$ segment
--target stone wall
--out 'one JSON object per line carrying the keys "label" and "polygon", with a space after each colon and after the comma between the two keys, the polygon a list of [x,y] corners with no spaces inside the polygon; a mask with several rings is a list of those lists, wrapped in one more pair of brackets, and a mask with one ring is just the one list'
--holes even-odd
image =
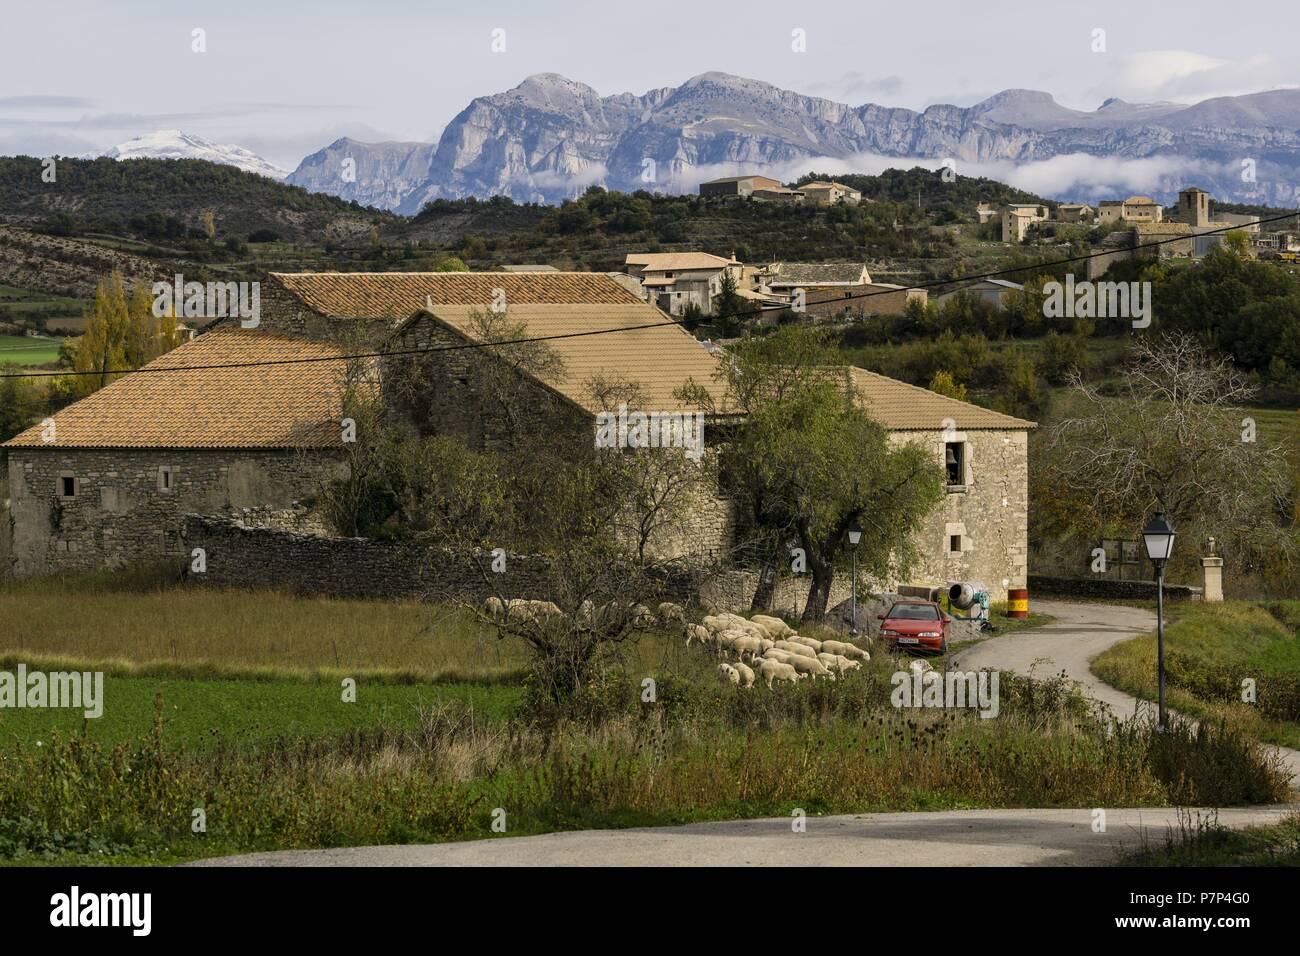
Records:
{"label": "stone wall", "polygon": [[[1156,585],[1153,581],[1121,580],[1110,580],[1098,577],[1078,578],[1033,575],[1028,578],[1031,606],[1035,594],[1067,598],[1076,597],[1127,599],[1156,599]],[[1165,583],[1164,589],[1166,598],[1195,599],[1203,593],[1203,587]]]}
{"label": "stone wall", "polygon": [[[283,527],[317,527],[301,503],[342,467],[339,459],[323,452],[229,450],[14,448],[8,450],[10,524],[13,533],[8,565],[15,576],[126,565],[178,558],[184,551],[181,535],[184,514],[196,512],[238,514]],[[162,488],[160,469],[170,468],[170,489]],[[71,479],[73,495],[64,495],[64,479]]]}
{"label": "stone wall", "polygon": [[190,575],[192,581],[214,586],[255,589],[266,588],[339,597],[439,600],[470,596],[477,601],[496,592],[513,597],[548,599],[548,559],[533,555],[507,555],[505,571],[498,574],[491,571],[492,554],[485,552],[466,553],[410,542],[391,542],[360,538],[343,538],[249,526],[237,519],[219,515],[189,515],[184,517],[182,534],[187,556],[196,548],[203,548],[206,572]]}

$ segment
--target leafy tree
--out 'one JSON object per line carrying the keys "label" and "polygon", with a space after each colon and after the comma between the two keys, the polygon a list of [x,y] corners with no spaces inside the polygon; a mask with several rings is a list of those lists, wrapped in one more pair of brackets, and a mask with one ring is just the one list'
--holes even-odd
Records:
{"label": "leafy tree", "polygon": [[836,573],[847,564],[847,533],[856,524],[864,529],[858,560],[865,574],[883,579],[905,573],[917,558],[912,535],[942,496],[942,471],[930,452],[916,443],[892,447],[887,432],[856,403],[844,367],[837,366],[825,332],[809,326],[786,325],[764,338],[743,339],[726,371],[729,402],[744,412],[745,420],[723,452],[722,470],[734,499],[744,503],[756,553],[763,557],[763,582],[771,581],[791,541],[803,549],[812,579],[803,619],[823,620]]}
{"label": "leafy tree", "polygon": [[32,397],[26,380],[15,376],[21,369],[15,364],[0,365],[0,442],[8,440],[27,428],[31,422],[32,412]]}
{"label": "leafy tree", "polygon": [[941,370],[935,373],[929,385],[929,390],[948,397],[962,401],[966,401],[966,385],[955,382],[951,373]]}

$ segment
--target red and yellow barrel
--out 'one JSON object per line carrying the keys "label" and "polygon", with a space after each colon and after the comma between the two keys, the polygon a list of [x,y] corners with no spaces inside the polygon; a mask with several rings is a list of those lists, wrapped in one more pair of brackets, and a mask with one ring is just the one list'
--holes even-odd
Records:
{"label": "red and yellow barrel", "polygon": [[1008,588],[1008,601],[1005,616],[1020,619],[1027,619],[1029,615],[1029,596],[1027,588]]}

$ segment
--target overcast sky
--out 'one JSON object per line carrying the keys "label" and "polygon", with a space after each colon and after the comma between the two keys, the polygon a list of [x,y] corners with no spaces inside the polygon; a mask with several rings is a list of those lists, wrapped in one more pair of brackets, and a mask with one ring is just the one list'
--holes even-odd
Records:
{"label": "overcast sky", "polygon": [[[1197,101],[1209,97],[1300,85],[1300,58],[1294,48],[1300,11],[1292,4],[1231,4],[1218,0],[1066,2],[1062,0],[915,0],[905,3],[748,0],[744,3],[659,2],[412,2],[408,0],[319,0],[291,3],[274,0],[36,0],[0,0],[0,154],[69,155],[97,152],[144,132],[175,127],[221,142],[243,145],[286,168],[336,138],[433,140],[472,98],[508,89],[535,72],[556,72],[590,85],[603,95],[677,85],[693,75],[716,69],[856,105],[867,102],[920,109],[938,101],[968,106],[999,90],[1016,87],[1046,90],[1067,106],[1094,110],[1104,99]],[[206,31],[206,53],[191,52],[193,29]],[[791,51],[794,29],[806,30],[807,52]],[[505,52],[491,51],[495,29],[505,30]],[[1092,52],[1095,29],[1105,30],[1105,52]]]}

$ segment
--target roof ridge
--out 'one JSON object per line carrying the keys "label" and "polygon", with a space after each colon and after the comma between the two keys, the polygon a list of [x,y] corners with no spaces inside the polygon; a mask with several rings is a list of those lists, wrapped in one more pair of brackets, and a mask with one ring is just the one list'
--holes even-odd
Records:
{"label": "roof ridge", "polygon": [[961,399],[957,399],[911,383],[856,366],[838,366],[848,370],[851,376],[855,372],[881,379],[892,384],[923,393],[965,406],[986,414],[992,414],[1031,427],[1036,427],[1037,423],[1029,420],[1020,418]]}

